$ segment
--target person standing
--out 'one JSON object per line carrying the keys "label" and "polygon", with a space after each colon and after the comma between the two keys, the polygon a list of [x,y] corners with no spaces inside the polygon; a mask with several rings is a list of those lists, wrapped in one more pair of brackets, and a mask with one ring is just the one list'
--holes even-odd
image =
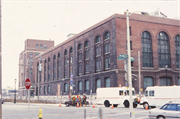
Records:
{"label": "person standing", "polygon": [[72,106],[75,106],[75,99],[76,101],[75,95],[73,95],[72,100]]}
{"label": "person standing", "polygon": [[80,108],[81,106],[81,95],[78,96],[79,102]]}
{"label": "person standing", "polygon": [[84,92],[83,97],[83,103],[86,107],[86,100],[87,98]]}

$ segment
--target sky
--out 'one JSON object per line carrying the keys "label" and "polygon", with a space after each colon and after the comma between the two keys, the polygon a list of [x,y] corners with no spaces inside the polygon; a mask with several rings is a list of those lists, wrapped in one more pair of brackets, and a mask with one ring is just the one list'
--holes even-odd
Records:
{"label": "sky", "polygon": [[[180,0],[156,0],[146,1],[148,0],[141,1],[135,0],[131,1],[129,0],[125,1],[111,0],[103,0],[95,1],[93,0],[84,2],[80,1],[45,0],[1,0],[1,31],[2,51],[2,88],[7,88],[7,86],[14,88],[15,86],[14,79],[19,80],[19,64],[19,55],[24,49],[24,43],[26,39],[53,40],[56,46],[57,45],[66,40],[68,34],[73,33],[77,34],[86,29],[110,16],[116,13],[120,14],[124,14],[127,9],[131,12],[140,11],[144,11],[150,13],[158,9],[163,13],[169,18],[180,18]],[[16,87],[18,86],[16,83]]]}

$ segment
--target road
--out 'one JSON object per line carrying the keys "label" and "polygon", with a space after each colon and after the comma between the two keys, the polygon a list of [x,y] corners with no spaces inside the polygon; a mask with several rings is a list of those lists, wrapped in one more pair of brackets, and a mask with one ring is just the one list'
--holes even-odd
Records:
{"label": "road", "polygon": [[[30,106],[29,117],[28,114],[28,104],[26,103],[15,103],[17,104],[5,102],[2,106],[2,119],[38,119],[38,117],[39,109],[42,108],[43,114],[43,119],[84,119],[84,111],[86,111],[86,119],[100,119],[98,116],[99,109],[101,108],[102,110],[102,114],[103,118],[101,119],[129,119],[129,114],[130,116],[129,109],[130,108],[125,108],[122,106],[118,106],[117,108],[111,109],[111,107],[107,108],[102,105],[95,105],[95,107],[94,109],[92,105],[85,107],[66,107],[63,103],[60,108],[59,105],[60,104],[32,104],[31,102]],[[148,115],[149,111],[142,108],[142,106],[138,106],[137,108],[134,108],[135,116],[136,119],[148,119]]]}

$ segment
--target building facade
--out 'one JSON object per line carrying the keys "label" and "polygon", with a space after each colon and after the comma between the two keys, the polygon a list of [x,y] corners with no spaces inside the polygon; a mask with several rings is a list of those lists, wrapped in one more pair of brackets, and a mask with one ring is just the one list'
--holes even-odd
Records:
{"label": "building facade", "polygon": [[[74,95],[86,93],[88,95],[92,93],[96,93],[96,89],[100,87],[111,87],[128,86],[128,78],[125,78],[124,60],[118,60],[118,56],[121,54],[127,54],[126,19],[126,15],[115,14],[98,23],[52,48],[43,52],[40,56],[45,60],[39,61],[39,56],[36,57],[33,67],[35,71],[34,75],[36,91],[35,91],[37,96],[39,87],[39,95],[42,96],[69,95],[70,93]],[[180,85],[179,72],[180,72],[179,63],[180,48],[179,47],[180,22],[178,20],[153,16],[145,16],[138,14],[132,14],[129,19],[130,27],[131,56],[133,57],[131,62],[132,74],[133,74],[132,81],[133,86],[138,93],[139,89],[139,79],[141,80],[141,86],[140,88],[145,89],[147,86]],[[138,58],[138,50],[140,53],[140,70],[141,74],[139,78]],[[38,71],[39,63],[42,64],[42,71]],[[71,77],[73,83],[72,90],[70,90]],[[165,69],[166,64],[167,68]]]}
{"label": "building facade", "polygon": [[23,51],[19,54],[19,78],[18,82],[19,94],[20,97],[28,95],[25,87],[25,81],[28,77],[31,81],[31,86],[32,86],[31,90],[30,95],[34,95],[34,91],[35,77],[34,71],[35,72],[34,66],[35,67],[34,63],[35,59],[36,56],[48,49],[54,46],[54,41],[48,40],[39,40],[31,39],[27,39],[25,42],[25,47]]}

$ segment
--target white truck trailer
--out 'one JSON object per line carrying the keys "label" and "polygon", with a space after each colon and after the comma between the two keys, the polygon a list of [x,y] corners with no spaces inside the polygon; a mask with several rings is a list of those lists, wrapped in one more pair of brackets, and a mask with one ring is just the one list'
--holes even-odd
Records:
{"label": "white truck trailer", "polygon": [[[111,87],[109,88],[97,88],[96,93],[96,104],[104,104],[106,108],[107,107],[108,107],[113,104],[114,107],[117,107],[119,105],[124,104],[125,107],[129,107],[129,91],[128,87]],[[135,91],[133,87],[132,89],[133,98],[134,100],[133,107],[136,108],[138,103],[138,100],[135,95]]]}
{"label": "white truck trailer", "polygon": [[172,102],[180,102],[180,86],[156,86],[152,87],[148,87],[146,88],[144,96],[141,98],[140,105],[144,105],[143,106],[145,109],[147,104],[148,108],[153,107],[161,106],[171,101]]}

